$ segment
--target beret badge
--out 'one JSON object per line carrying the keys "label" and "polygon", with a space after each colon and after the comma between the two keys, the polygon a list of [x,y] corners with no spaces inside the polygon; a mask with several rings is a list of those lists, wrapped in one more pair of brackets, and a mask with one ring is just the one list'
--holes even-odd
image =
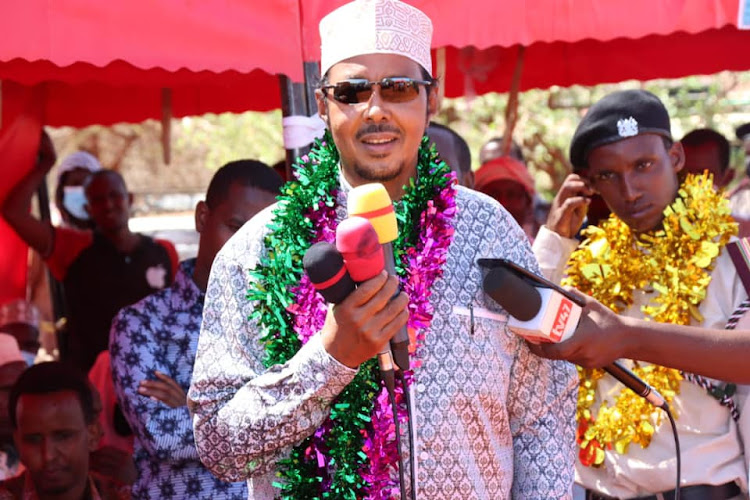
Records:
{"label": "beret badge", "polygon": [[631,117],[619,119],[617,123],[618,135],[623,138],[635,136],[639,133],[638,127],[638,123],[631,115]]}

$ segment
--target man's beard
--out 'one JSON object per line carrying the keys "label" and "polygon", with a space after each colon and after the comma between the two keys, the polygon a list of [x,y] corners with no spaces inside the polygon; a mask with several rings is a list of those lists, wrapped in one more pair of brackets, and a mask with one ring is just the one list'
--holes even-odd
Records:
{"label": "man's beard", "polygon": [[397,178],[404,170],[405,166],[402,161],[398,168],[390,170],[373,169],[364,166],[359,163],[353,163],[353,172],[361,179],[371,182],[388,182]]}

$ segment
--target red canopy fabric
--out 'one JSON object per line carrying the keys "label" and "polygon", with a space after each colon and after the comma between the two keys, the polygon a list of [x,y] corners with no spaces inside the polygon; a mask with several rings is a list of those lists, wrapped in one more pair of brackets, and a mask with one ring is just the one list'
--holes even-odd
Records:
{"label": "red canopy fabric", "polygon": [[[529,45],[539,42],[577,42],[588,39],[607,41],[620,37],[639,38],[650,35],[666,35],[678,32],[697,33],[710,29],[736,24],[739,0],[574,0],[518,0],[514,1],[476,0],[469,2],[422,0],[406,0],[426,13],[433,22],[433,47],[462,47],[471,46],[481,49],[495,46],[510,47],[518,44]],[[303,24],[303,42],[305,60],[319,60],[320,41],[318,27],[319,19],[348,0],[301,0],[301,12]]]}
{"label": "red canopy fabric", "polygon": [[17,2],[5,2],[1,10],[0,30],[3,34],[3,42],[0,46],[0,61],[9,61],[18,58],[28,61],[48,61],[59,67],[66,67],[78,62],[85,62],[101,68],[122,59],[138,69],[161,68],[171,72],[183,69],[220,73],[230,70],[247,73],[258,68],[270,74],[282,73],[301,81],[303,74],[299,62],[301,47],[299,27],[298,0],[249,1],[243,0],[202,1],[198,0],[129,0],[124,2],[91,0],[26,0]]}
{"label": "red canopy fabric", "polygon": [[242,0],[203,2],[191,0],[131,0],[127,2],[101,2],[97,0],[62,0],[57,2],[26,0],[22,2],[9,2],[0,9],[0,31],[4,34],[0,48],[0,79],[29,86],[39,86],[44,98],[44,123],[48,125],[83,125],[134,122],[161,117],[162,88],[171,88],[172,115],[177,117],[215,112],[267,111],[281,106],[277,73],[302,80],[301,41],[297,0],[275,0],[271,2],[249,2]]}
{"label": "red canopy fabric", "polygon": [[246,74],[233,71],[214,73],[207,71],[196,72],[184,69],[171,72],[161,68],[141,70],[123,61],[115,61],[101,68],[85,63],[77,63],[62,69],[47,61],[28,62],[20,58],[0,64],[0,75],[4,91],[13,84],[39,88],[43,101],[43,120],[46,125],[82,127],[93,124],[109,125],[120,122],[140,122],[149,118],[160,118],[162,107],[162,89],[171,89],[172,117],[201,115],[207,113],[277,110],[281,104],[278,77],[257,69]]}
{"label": "red canopy fabric", "polygon": [[[658,78],[674,78],[698,74],[711,74],[724,70],[740,71],[750,69],[750,52],[739,47],[750,47],[750,31],[742,31],[733,26],[726,26],[720,29],[711,29],[697,34],[675,33],[668,35],[652,35],[637,39],[620,38],[608,41],[601,41],[589,39],[573,43],[560,42],[531,44],[525,50],[519,89],[546,88],[552,85],[569,86],[574,84],[587,85],[618,82],[628,79],[647,80]],[[458,49],[452,46],[446,49],[446,70],[442,84],[448,97],[508,91],[518,55],[518,46],[509,48],[494,47],[481,51],[470,48]]]}
{"label": "red canopy fabric", "polygon": [[[41,132],[41,111],[38,105],[40,101],[39,96],[33,91],[26,88],[15,88],[8,91],[11,97],[4,105],[3,114],[6,120],[0,132],[0,168],[3,180],[0,184],[0,202],[4,200],[8,191],[32,166],[35,160]],[[25,298],[26,292],[26,267],[28,247],[0,217],[0,277],[0,304],[12,299]]]}
{"label": "red canopy fabric", "polygon": [[[101,2],[97,0],[28,1],[10,2],[0,10],[0,27],[5,37],[0,49],[0,79],[32,86],[41,84],[46,99],[44,122],[53,125],[107,124],[161,117],[162,88],[172,88],[172,113],[175,117],[212,112],[276,109],[280,104],[278,84],[273,75],[282,73],[301,82],[303,61],[319,61],[319,19],[347,0],[275,0],[271,2],[170,0],[134,0],[127,2]],[[739,0],[638,0],[602,2],[598,0],[556,0],[437,2],[430,0],[408,0],[434,19],[433,47],[447,47],[444,85],[447,97],[508,90],[519,44],[527,46],[521,89],[619,81],[628,78],[648,79],[710,73],[725,69],[749,69],[749,51],[731,50],[747,42],[750,35],[735,28]]]}
{"label": "red canopy fabric", "polygon": [[[508,90],[516,62],[519,44],[526,47],[520,89],[544,88],[554,85],[593,84],[635,79],[671,78],[695,74],[709,74],[724,70],[744,70],[750,68],[750,52],[739,47],[750,47],[750,32],[737,29],[738,0],[616,0],[604,2],[600,0],[533,0],[519,1],[475,0],[471,2],[437,2],[429,0],[408,0],[423,11],[434,21],[433,48],[446,47],[445,95],[450,97]],[[301,9],[305,60],[319,60],[320,40],[317,25],[322,17],[347,0],[303,0]]]}

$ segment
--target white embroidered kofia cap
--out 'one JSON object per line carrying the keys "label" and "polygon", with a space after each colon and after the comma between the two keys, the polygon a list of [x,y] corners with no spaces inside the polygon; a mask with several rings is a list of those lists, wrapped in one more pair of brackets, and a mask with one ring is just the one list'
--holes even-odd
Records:
{"label": "white embroidered kofia cap", "polygon": [[417,8],[397,0],[355,0],[331,12],[322,19],[319,26],[321,38],[321,75],[325,75],[331,66],[346,59],[360,55],[377,53],[402,55],[420,64],[428,73],[432,74],[432,67],[430,50],[432,31],[432,24],[429,18]]}

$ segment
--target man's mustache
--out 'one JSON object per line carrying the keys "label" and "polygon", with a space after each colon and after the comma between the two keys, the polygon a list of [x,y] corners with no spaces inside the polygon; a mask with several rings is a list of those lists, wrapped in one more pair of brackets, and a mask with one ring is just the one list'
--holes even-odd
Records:
{"label": "man's mustache", "polygon": [[400,134],[399,129],[391,125],[386,123],[380,124],[371,124],[359,130],[356,135],[356,138],[359,139],[363,136],[368,134],[381,133],[387,133]]}

